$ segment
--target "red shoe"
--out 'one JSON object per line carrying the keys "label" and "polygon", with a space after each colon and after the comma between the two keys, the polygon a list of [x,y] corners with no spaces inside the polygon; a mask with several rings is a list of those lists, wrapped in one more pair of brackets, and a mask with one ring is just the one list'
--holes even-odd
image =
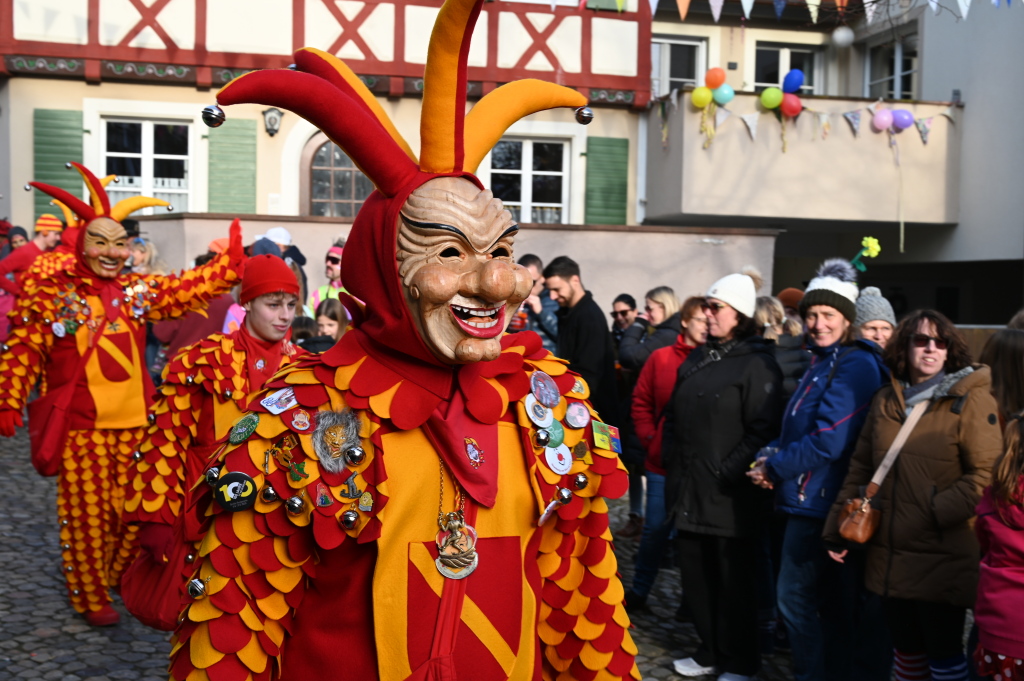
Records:
{"label": "red shoe", "polygon": [[119,613],[112,608],[108,603],[101,610],[95,611],[88,611],[83,615],[88,624],[95,627],[102,627],[113,626],[119,623],[120,619]]}

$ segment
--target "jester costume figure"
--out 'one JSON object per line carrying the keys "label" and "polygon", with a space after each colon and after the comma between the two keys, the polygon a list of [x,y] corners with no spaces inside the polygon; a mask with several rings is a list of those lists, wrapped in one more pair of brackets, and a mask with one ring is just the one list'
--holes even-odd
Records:
{"label": "jester costume figure", "polygon": [[353,328],[325,355],[300,358],[281,370],[230,433],[228,442],[198,483],[207,500],[205,526],[195,571],[186,588],[191,599],[175,635],[170,670],[175,681],[328,678],[402,680],[606,679],[639,678],[612,547],[605,498],[622,495],[628,483],[609,432],[589,406],[587,385],[529,333],[502,335],[511,314],[531,290],[533,281],[513,260],[514,221],[471,173],[508,127],[526,113],[557,107],[583,107],[587,100],[572,90],[539,81],[510,83],[487,95],[465,116],[467,44],[483,0],[448,0],[440,10],[428,51],[418,160],[354,73],[332,55],[307,48],[295,54],[295,69],[257,71],[230,82],[218,95],[219,104],[256,103],[287,108],[312,122],[343,148],[377,186],[355,219],[342,259],[352,296]]}
{"label": "jester costume figure", "polygon": [[[121,594],[130,612],[148,625],[171,631],[181,610],[181,597],[193,567],[199,522],[193,511],[191,484],[204,472],[215,449],[244,413],[251,397],[280,368],[305,352],[288,341],[300,290],[296,276],[280,257],[259,254],[247,260],[238,301],[248,310],[241,328],[229,334],[214,334],[180,350],[164,370],[164,377],[146,436],[139,449],[141,458],[129,468],[124,519],[140,526],[139,537],[142,551],[124,576]],[[169,593],[153,593],[164,584],[164,569],[176,570],[179,589]]]}
{"label": "jester costume figure", "polygon": [[[144,365],[145,323],[201,309],[210,298],[231,289],[243,260],[240,227],[232,226],[233,250],[205,266],[177,276],[162,277],[121,274],[130,252],[121,220],[136,209],[167,204],[163,200],[134,196],[112,206],[101,182],[87,168],[70,163],[82,176],[92,198],[89,204],[56,187],[34,182],[29,184],[53,196],[75,213],[82,225],[77,234],[74,263],[48,277],[25,277],[21,296],[11,314],[12,330],[0,356],[0,435],[12,436],[33,387],[40,386],[39,404],[32,410],[33,456],[54,461],[58,473],[58,510],[63,567],[72,606],[94,625],[112,625],[119,618],[110,605],[109,588],[117,585],[122,571],[133,552],[134,535],[121,524],[126,467],[138,445],[147,420],[146,410],[153,388]],[[55,430],[67,433],[66,440],[49,449],[37,446],[36,433]],[[46,406],[66,402],[66,410]]]}

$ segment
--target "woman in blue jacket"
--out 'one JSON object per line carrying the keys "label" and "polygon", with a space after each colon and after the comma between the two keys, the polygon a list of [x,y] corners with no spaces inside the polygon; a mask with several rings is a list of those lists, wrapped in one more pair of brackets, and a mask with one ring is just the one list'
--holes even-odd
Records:
{"label": "woman in blue jacket", "polygon": [[786,407],[779,439],[766,448],[748,475],[755,484],[776,491],[776,509],[788,517],[782,545],[777,591],[778,606],[792,646],[795,681],[829,681],[852,678],[855,659],[854,596],[859,578],[854,565],[831,564],[822,548],[821,536],[827,516],[847,473],[848,464],[874,395],[888,377],[875,343],[853,340],[857,292],[855,269],[844,259],[825,260],[807,289],[799,309],[804,317],[813,355],[812,363]]}

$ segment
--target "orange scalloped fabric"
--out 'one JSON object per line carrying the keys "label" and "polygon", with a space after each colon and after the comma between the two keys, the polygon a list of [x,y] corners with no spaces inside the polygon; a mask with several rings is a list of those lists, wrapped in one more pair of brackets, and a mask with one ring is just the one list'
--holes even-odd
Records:
{"label": "orange scalloped fabric", "polygon": [[[305,592],[318,586],[321,563],[344,569],[346,583],[372,580],[375,605],[391,598],[384,557],[421,544],[388,544],[409,526],[410,517],[430,519],[438,505],[438,455],[420,429],[438,401],[429,401],[430,411],[416,402],[416,388],[380,364],[354,344],[333,355],[332,366],[319,356],[302,357],[277,372],[262,394],[291,387],[297,404],[278,415],[269,414],[255,398],[251,404],[259,418],[254,434],[240,443],[226,445],[216,460],[222,475],[238,471],[251,477],[257,490],[274,489],[269,503],[260,492],[252,509],[230,513],[218,506],[201,478],[195,488],[208,520],[195,575],[204,585],[205,595],[189,604],[174,638],[170,674],[176,680],[279,679],[283,663],[292,679],[325,672],[310,660],[296,622],[318,620],[324,607],[345,610],[346,621],[372,622],[377,646],[352,639],[366,632],[346,628],[338,642],[346,650],[346,672],[390,679],[415,677],[411,665],[422,645],[409,619],[431,611],[454,582],[440,577],[429,556],[433,539],[409,554],[410,575],[420,574],[426,581],[410,578],[407,609],[387,610],[387,617],[348,611],[359,606],[351,600],[323,605],[324,592],[307,602]],[[461,581],[466,591],[460,623],[476,636],[508,678],[589,679],[640,678],[611,542],[605,498],[622,496],[629,483],[624,469],[615,453],[594,447],[592,427],[566,430],[566,442],[580,454],[566,475],[558,475],[545,463],[544,450],[533,445],[536,428],[527,417],[523,401],[529,393],[531,372],[541,369],[553,378],[564,398],[554,413],[560,419],[571,401],[586,402],[587,385],[544,349],[535,333],[505,335],[499,359],[460,368],[458,386],[476,418],[486,417],[507,435],[496,459],[528,474],[502,478],[502,490],[518,500],[515,511],[523,520],[514,530],[522,560],[524,590],[534,595],[522,601],[523,632],[536,625],[532,643],[519,647],[519,626],[511,635],[487,614],[485,599],[472,600],[473,590],[516,592],[515,585],[489,583],[486,569]],[[312,432],[296,412],[340,411],[351,408],[359,419],[358,439],[366,457],[333,473],[317,457]],[[470,501],[466,515],[490,523],[511,522]],[[536,526],[561,487],[572,490],[572,499]],[[366,545],[379,547],[377,564],[354,559]],[[481,537],[482,562],[489,559],[485,552],[504,539]],[[422,492],[412,501],[392,491],[411,487]],[[408,516],[409,502],[426,508],[426,515]],[[448,506],[452,504],[451,477],[445,486]],[[582,488],[572,483],[580,472],[587,478]],[[388,655],[375,660],[382,643]],[[531,661],[525,669],[516,657]],[[287,499],[297,499],[289,513]]]}

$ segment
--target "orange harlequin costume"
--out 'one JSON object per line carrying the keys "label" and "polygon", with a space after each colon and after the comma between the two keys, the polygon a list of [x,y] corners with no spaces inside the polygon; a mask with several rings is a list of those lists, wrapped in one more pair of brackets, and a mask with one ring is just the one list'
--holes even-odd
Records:
{"label": "orange harlequin costume", "polygon": [[[11,433],[37,381],[43,393],[67,388],[73,392],[68,413],[69,430],[61,461],[58,501],[62,555],[71,603],[78,613],[96,612],[109,607],[108,588],[116,585],[122,570],[133,555],[134,536],[120,521],[127,466],[146,426],[146,411],[153,388],[144,365],[145,322],[183,315],[232,287],[243,259],[239,256],[223,255],[205,267],[166,277],[129,274],[106,278],[98,276],[76,255],[74,264],[46,278],[29,276],[23,282],[23,291],[11,316],[13,328],[0,357],[0,415]],[[111,206],[100,181],[85,168],[74,163],[93,196],[91,206],[54,186],[30,183],[58,199],[77,214],[86,227],[96,218],[119,220],[144,206],[168,205],[160,200],[136,196]],[[78,232],[76,252],[82,254],[86,228]]]}
{"label": "orange harlequin costume", "polygon": [[[399,212],[416,189],[437,177],[461,178],[481,187],[471,173],[508,126],[528,113],[552,107],[585,105],[586,99],[572,90],[537,81],[508,84],[483,98],[463,120],[468,42],[483,0],[447,0],[438,17],[429,49],[421,123],[422,153],[419,161],[357,77],[338,59],[310,48],[296,52],[294,69],[247,73],[218,93],[219,104],[260,103],[289,109],[315,123],[346,151],[378,187],[359,211],[344,252],[343,271],[357,273],[348,287],[366,306],[353,315],[353,328],[322,356],[303,357],[279,372],[230,433],[228,443],[196,486],[206,523],[186,608],[173,642],[171,676],[176,681],[295,680],[322,677],[387,680],[602,679],[639,678],[612,545],[605,498],[621,496],[629,482],[616,454],[595,435],[587,386],[529,332],[503,336],[494,359],[457,364],[439,360],[417,328],[398,265]],[[545,447],[534,423],[538,378],[546,382],[551,418],[564,422],[564,456]],[[465,527],[438,531],[443,519],[464,514]],[[470,568],[451,564],[453,559],[470,561],[472,544],[478,550]]]}

